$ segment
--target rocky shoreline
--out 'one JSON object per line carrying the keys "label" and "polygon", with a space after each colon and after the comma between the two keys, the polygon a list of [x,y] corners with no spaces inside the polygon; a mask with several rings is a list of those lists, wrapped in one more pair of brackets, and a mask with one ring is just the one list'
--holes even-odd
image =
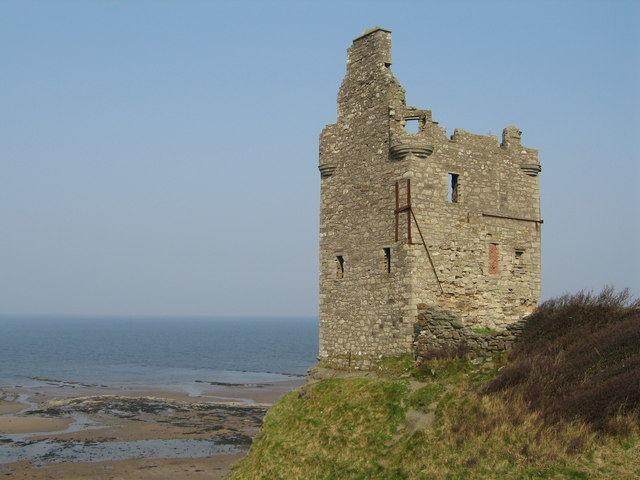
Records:
{"label": "rocky shoreline", "polygon": [[287,382],[256,385],[220,385],[213,382],[208,390],[195,397],[176,391],[149,391],[143,388],[120,391],[122,387],[82,386],[72,389],[62,389],[51,383],[41,388],[4,390],[0,392],[0,476],[33,480],[48,478],[100,479],[155,478],[223,478],[233,462],[245,455],[271,403],[285,392],[298,386],[302,381],[298,379]]}

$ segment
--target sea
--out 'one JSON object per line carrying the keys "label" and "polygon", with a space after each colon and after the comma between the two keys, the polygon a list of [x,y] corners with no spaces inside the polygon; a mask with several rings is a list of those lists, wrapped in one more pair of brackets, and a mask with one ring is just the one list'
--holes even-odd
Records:
{"label": "sea", "polygon": [[236,384],[261,383],[284,380],[303,375],[315,363],[318,350],[318,317],[282,318],[240,317],[234,318],[170,317],[13,316],[0,316],[0,387],[36,386],[47,380],[92,385],[117,385],[182,386],[181,390],[188,391],[199,384],[213,382]]}
{"label": "sea", "polygon": [[[299,380],[315,362],[318,349],[318,318],[270,318],[134,317],[0,316],[0,389],[20,391],[41,387],[74,391],[78,387],[113,387],[131,391],[140,387],[198,395],[210,391],[212,385],[254,386]],[[47,438],[31,441],[32,434],[4,434],[0,431],[0,466],[22,460],[34,461],[39,465],[51,462],[92,462],[133,458],[155,458],[200,457],[246,451],[246,445],[227,444],[225,439],[178,438],[85,443],[77,441],[59,441]],[[94,427],[90,419],[78,414],[73,416],[74,422],[63,433]],[[19,394],[22,402],[32,407],[27,395]],[[207,398],[217,398],[206,393]]]}

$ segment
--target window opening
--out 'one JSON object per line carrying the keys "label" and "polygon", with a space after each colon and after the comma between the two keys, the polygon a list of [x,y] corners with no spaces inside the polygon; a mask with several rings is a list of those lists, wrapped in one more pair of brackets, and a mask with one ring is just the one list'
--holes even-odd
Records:
{"label": "window opening", "polygon": [[451,173],[449,175],[449,184],[448,199],[450,203],[458,203],[459,195],[458,190],[459,192],[459,184],[458,180],[460,175]]}
{"label": "window opening", "polygon": [[343,278],[344,276],[344,257],[342,256],[337,256],[336,259],[336,278]]}
{"label": "window opening", "polygon": [[488,256],[488,274],[499,274],[499,259],[498,244],[493,243],[489,245]]}
{"label": "window opening", "polygon": [[405,122],[405,129],[406,133],[411,134],[415,134],[419,132],[419,119],[406,119]]}
{"label": "window opening", "polygon": [[525,256],[524,258],[525,251],[521,249],[515,249],[514,251],[513,268],[513,272],[517,274],[524,273],[525,269]]}
{"label": "window opening", "polygon": [[389,248],[383,248],[385,259],[385,269],[386,273],[391,273],[391,249]]}

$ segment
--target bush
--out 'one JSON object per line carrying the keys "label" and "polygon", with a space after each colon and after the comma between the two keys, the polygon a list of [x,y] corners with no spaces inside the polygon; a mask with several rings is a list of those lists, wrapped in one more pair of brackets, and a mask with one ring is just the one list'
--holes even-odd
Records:
{"label": "bush", "polygon": [[485,393],[502,392],[523,397],[532,408],[539,410],[547,423],[555,423],[562,420],[580,419],[603,431],[625,433],[640,417],[640,300],[632,301],[627,290],[616,294],[611,287],[597,295],[581,292],[572,296],[567,295],[543,303],[529,318],[524,328],[522,337],[509,354],[510,363],[486,388]]}

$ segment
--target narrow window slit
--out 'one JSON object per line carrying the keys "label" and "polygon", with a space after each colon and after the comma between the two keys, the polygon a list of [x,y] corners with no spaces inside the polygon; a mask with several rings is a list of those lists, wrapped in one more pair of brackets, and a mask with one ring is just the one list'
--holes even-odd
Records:
{"label": "narrow window slit", "polygon": [[391,249],[389,248],[383,248],[385,259],[385,269],[386,273],[391,273]]}
{"label": "narrow window slit", "polygon": [[336,259],[336,278],[344,278],[344,257],[342,256],[337,256]]}
{"label": "narrow window slit", "polygon": [[449,175],[449,184],[448,199],[450,203],[458,203],[459,196],[458,192],[459,188],[459,175],[451,173]]}

